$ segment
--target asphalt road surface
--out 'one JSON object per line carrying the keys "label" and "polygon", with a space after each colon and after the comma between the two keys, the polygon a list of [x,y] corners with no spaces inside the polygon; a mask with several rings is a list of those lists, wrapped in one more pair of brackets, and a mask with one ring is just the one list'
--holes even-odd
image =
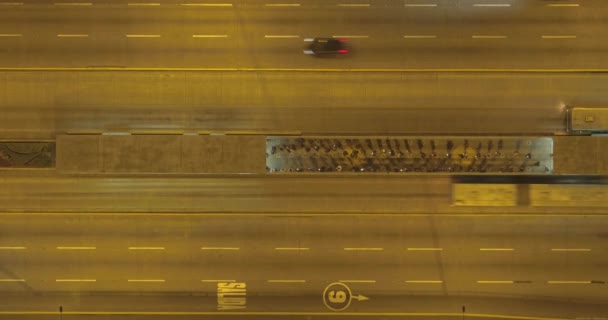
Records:
{"label": "asphalt road surface", "polygon": [[365,134],[374,135],[397,134],[550,134],[565,130],[564,105],[599,107],[606,105],[605,90],[608,86],[608,77],[602,74],[419,73],[353,72],[248,72],[224,71],[199,73],[195,72],[5,72],[0,74],[0,132],[4,139],[54,139],[57,132],[188,132],[192,131],[239,132],[275,134],[287,133],[306,134]]}
{"label": "asphalt road surface", "polygon": [[[330,312],[332,308],[349,312],[458,313],[462,304],[475,313],[567,318],[607,315],[607,221],[605,216],[404,216],[398,217],[371,215],[298,217],[285,216],[127,215],[35,214],[3,214],[0,226],[0,311],[54,311],[59,304],[68,311],[228,312]],[[336,293],[324,302],[323,291],[334,282],[343,283],[329,288]],[[354,297],[350,305],[340,303],[340,290]],[[233,283],[223,298],[218,298],[218,287],[227,288]],[[227,302],[228,291],[242,303]]]}
{"label": "asphalt road surface", "polygon": [[[307,67],[394,68],[606,68],[607,36],[608,5],[602,0],[558,1],[476,1],[472,0],[400,1],[256,1],[181,1],[171,0],[149,1],[33,1],[3,2],[0,6],[0,67],[69,67],[102,66],[147,67]],[[302,53],[304,37],[350,37],[351,54],[343,59],[314,59]]]}

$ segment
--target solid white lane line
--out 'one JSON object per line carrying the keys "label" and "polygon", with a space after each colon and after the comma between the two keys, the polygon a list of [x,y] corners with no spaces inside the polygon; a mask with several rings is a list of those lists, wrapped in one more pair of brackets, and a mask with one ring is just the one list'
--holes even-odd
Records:
{"label": "solid white lane line", "polygon": [[124,35],[128,38],[160,38],[161,36],[161,35],[143,34],[126,34],[128,35]]}
{"label": "solid white lane line", "polygon": [[407,280],[404,282],[414,284],[440,284],[444,282],[441,280]]}
{"label": "solid white lane line", "polygon": [[480,284],[514,284],[514,281],[510,280],[478,280],[477,283]]}
{"label": "solid white lane line", "polygon": [[408,251],[443,251],[443,248],[407,248]]}
{"label": "solid white lane line", "polygon": [[503,4],[473,4],[474,7],[510,7],[511,5],[512,4],[505,3]]}
{"label": "solid white lane line", "polygon": [[283,3],[278,3],[276,4],[265,4],[265,6],[270,7],[298,7],[301,5],[296,3],[291,4]]}
{"label": "solid white lane line", "polygon": [[304,283],[307,281],[305,280],[295,280],[281,279],[278,279],[274,280],[267,280],[268,283]]}
{"label": "solid white lane line", "polygon": [[24,250],[28,248],[24,246],[0,246],[0,250]]}
{"label": "solid white lane line", "polygon": [[366,35],[333,35],[332,38],[367,38],[370,36]]}
{"label": "solid white lane line", "polygon": [[406,7],[437,7],[437,4],[432,4],[428,3],[430,4],[405,4]]}
{"label": "solid white lane line", "polygon": [[7,279],[0,279],[0,282],[25,282],[25,279],[9,278],[5,278]]}
{"label": "solid white lane line", "polygon": [[556,3],[552,4],[546,4],[547,7],[578,7],[581,5],[574,3]]}
{"label": "solid white lane line", "polygon": [[350,279],[352,280],[338,280],[338,282],[347,283],[376,283],[376,280],[354,280]]}
{"label": "solid white lane line", "polygon": [[370,4],[337,4],[337,6],[342,7],[370,7]]}
{"label": "solid white lane line", "polygon": [[196,34],[191,36],[194,38],[226,38],[229,36],[227,35],[208,35]]}
{"label": "solid white lane line", "polygon": [[179,5],[186,6],[194,6],[213,7],[231,7],[234,5],[230,3],[183,3]]}
{"label": "solid white lane line", "polygon": [[92,3],[88,2],[60,2],[58,3],[54,3],[54,5],[61,6],[92,6]]}
{"label": "solid white lane line", "polygon": [[232,280],[218,279],[204,279],[200,281],[203,282],[225,282],[227,283],[232,282],[236,282],[236,280]]}
{"label": "solid white lane line", "polygon": [[56,282],[96,282],[96,279],[56,279]]}
{"label": "solid white lane line", "polygon": [[129,250],[165,250],[165,247],[128,247]]}
{"label": "solid white lane line", "polygon": [[345,247],[347,248],[343,248],[343,250],[348,251],[383,251],[384,249],[385,248],[377,247]]}
{"label": "solid white lane line", "polygon": [[478,250],[483,251],[514,251],[514,248],[481,248]]}
{"label": "solid white lane line", "polygon": [[265,38],[298,38],[301,36],[297,35],[265,35]]}
{"label": "solid white lane line", "polygon": [[82,246],[78,247],[64,246],[57,246],[56,249],[61,250],[96,250],[96,247],[92,246]]}
{"label": "solid white lane line", "polygon": [[592,250],[589,248],[552,248],[551,251],[554,252],[589,252]]}
{"label": "solid white lane line", "polygon": [[310,249],[306,247],[276,247],[275,250],[283,250],[287,251],[291,250],[302,251],[306,251]]}
{"label": "solid white lane line", "polygon": [[57,34],[57,37],[64,38],[85,38],[89,36],[88,34]]}
{"label": "solid white lane line", "polygon": [[472,38],[475,39],[505,39],[508,37],[505,35],[473,35]]}
{"label": "solid white lane line", "polygon": [[576,38],[576,35],[543,35],[542,38],[545,39],[572,39]]}
{"label": "solid white lane line", "polygon": [[201,250],[236,250],[234,251],[239,250],[241,249],[237,247],[201,247]]}
{"label": "solid white lane line", "polygon": [[165,282],[165,280],[163,279],[129,279],[126,281],[131,282]]}
{"label": "solid white lane line", "polygon": [[438,37],[435,35],[404,35],[403,37],[406,39],[433,39]]}

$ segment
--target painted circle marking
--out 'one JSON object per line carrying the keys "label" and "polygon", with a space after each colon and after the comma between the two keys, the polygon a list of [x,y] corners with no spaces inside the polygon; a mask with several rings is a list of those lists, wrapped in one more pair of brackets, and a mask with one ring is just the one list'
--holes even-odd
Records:
{"label": "painted circle marking", "polygon": [[346,309],[350,304],[352,300],[352,293],[349,287],[344,284],[339,282],[335,282],[328,285],[325,289],[323,293],[323,302],[327,308],[333,311],[341,311]]}

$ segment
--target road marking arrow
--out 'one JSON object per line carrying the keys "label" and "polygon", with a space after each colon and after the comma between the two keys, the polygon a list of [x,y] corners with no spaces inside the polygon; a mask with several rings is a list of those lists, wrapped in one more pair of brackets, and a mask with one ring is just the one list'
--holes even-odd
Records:
{"label": "road marking arrow", "polygon": [[352,296],[352,299],[357,299],[355,300],[362,301],[369,300],[369,298],[360,294],[356,296]]}

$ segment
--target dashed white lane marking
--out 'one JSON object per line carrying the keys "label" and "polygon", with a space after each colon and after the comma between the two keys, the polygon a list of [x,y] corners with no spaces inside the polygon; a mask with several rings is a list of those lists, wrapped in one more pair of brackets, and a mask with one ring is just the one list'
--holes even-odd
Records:
{"label": "dashed white lane marking", "polygon": [[333,35],[332,38],[369,38],[369,36],[367,35]]}
{"label": "dashed white lane marking", "polygon": [[298,38],[301,36],[297,35],[266,35],[263,37],[268,38]]}
{"label": "dashed white lane marking", "polygon": [[478,250],[483,251],[514,251],[514,248],[481,248]]}
{"label": "dashed white lane marking", "polygon": [[403,37],[406,39],[433,39],[438,37],[435,35],[404,35]]}
{"label": "dashed white lane marking", "polygon": [[542,35],[542,38],[545,39],[573,39],[577,37],[576,35]]}
{"label": "dashed white lane marking", "polygon": [[208,35],[196,34],[191,36],[194,38],[226,38],[229,36],[227,35]]}
{"label": "dashed white lane marking", "polygon": [[236,280],[217,279],[204,279],[200,281],[203,282],[225,282],[227,283],[232,282],[236,282]]}
{"label": "dashed white lane marking", "polygon": [[301,4],[295,3],[290,3],[292,4],[286,3],[278,3],[274,4],[265,4],[266,7],[299,7],[300,5]]}
{"label": "dashed white lane marking", "polygon": [[440,284],[444,282],[441,280],[407,280],[404,282],[412,284]]}
{"label": "dashed white lane marking", "polygon": [[408,251],[443,251],[443,248],[407,248]]}
{"label": "dashed white lane marking", "polygon": [[370,4],[337,4],[337,6],[342,7],[370,7]]}
{"label": "dashed white lane marking", "polygon": [[165,282],[165,280],[163,279],[129,279],[126,281],[131,282]]}
{"label": "dashed white lane marking", "polygon": [[9,278],[5,278],[7,279],[0,279],[0,282],[25,282],[25,279]]}
{"label": "dashed white lane marking", "polygon": [[514,281],[510,280],[477,280],[479,281],[475,281],[479,284],[514,284]]}
{"label": "dashed white lane marking", "polygon": [[377,247],[346,247],[342,249],[345,251],[383,251],[384,249],[385,248]]}
{"label": "dashed white lane marking", "polygon": [[57,279],[54,281],[59,282],[96,282],[96,279],[71,279],[67,278],[69,279]]}
{"label": "dashed white lane marking", "polygon": [[338,280],[338,282],[347,283],[376,283],[376,280],[355,280],[351,279],[349,280]]}
{"label": "dashed white lane marking", "polygon": [[90,36],[87,34],[57,34],[57,37],[62,38],[86,38]]}
{"label": "dashed white lane marking", "polygon": [[275,250],[292,251],[307,251],[311,248],[305,247],[276,247]]}
{"label": "dashed white lane marking", "polygon": [[473,35],[472,38],[475,39],[505,39],[508,37],[505,35]]}
{"label": "dashed white lane marking", "polygon": [[194,6],[213,7],[231,7],[234,5],[230,3],[182,3],[179,5],[186,6]]}
{"label": "dashed white lane marking", "polygon": [[512,5],[507,3],[498,4],[482,3],[478,3],[480,4],[473,4],[473,7],[509,7]]}
{"label": "dashed white lane marking", "polygon": [[546,282],[549,284],[590,284],[593,282],[591,281],[586,281],[588,280],[583,281],[573,280],[575,281],[563,280],[551,280]]}
{"label": "dashed white lane marking", "polygon": [[589,252],[592,250],[589,248],[552,248],[551,251],[554,252]]}
{"label": "dashed white lane marking", "polygon": [[268,283],[304,283],[307,281],[305,280],[300,280],[282,279],[276,279],[272,280],[267,280]]}
{"label": "dashed white lane marking", "polygon": [[56,249],[59,250],[96,250],[96,247],[92,246],[57,246]]}
{"label": "dashed white lane marking", "polygon": [[237,247],[236,247],[201,247],[201,250],[230,250],[237,251],[241,249]]}
{"label": "dashed white lane marking", "polygon": [[92,3],[88,2],[57,2],[59,3],[54,3],[54,5],[59,6],[92,6]]}
{"label": "dashed white lane marking", "polygon": [[405,7],[437,7],[437,4],[431,3],[427,3],[429,4],[405,4]]}
{"label": "dashed white lane marking", "polygon": [[144,34],[126,34],[128,35],[124,35],[128,38],[160,38],[161,36],[162,35]]}
{"label": "dashed white lane marking", "polygon": [[128,247],[129,250],[165,250],[165,247]]}
{"label": "dashed white lane marking", "polygon": [[551,4],[546,4],[547,7],[578,7],[581,5],[574,3],[555,3]]}
{"label": "dashed white lane marking", "polygon": [[0,250],[24,250],[28,248],[24,246],[0,246]]}
{"label": "dashed white lane marking", "polygon": [[23,5],[23,2],[0,2],[0,5],[13,6]]}
{"label": "dashed white lane marking", "polygon": [[159,6],[162,4],[158,3],[128,3],[128,6]]}

